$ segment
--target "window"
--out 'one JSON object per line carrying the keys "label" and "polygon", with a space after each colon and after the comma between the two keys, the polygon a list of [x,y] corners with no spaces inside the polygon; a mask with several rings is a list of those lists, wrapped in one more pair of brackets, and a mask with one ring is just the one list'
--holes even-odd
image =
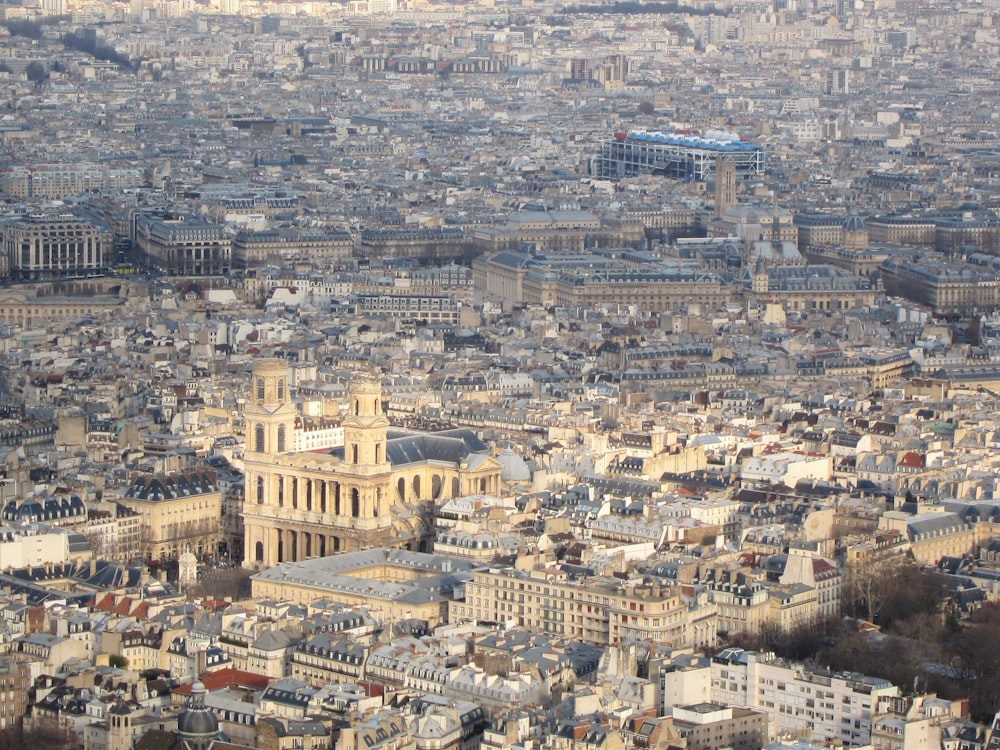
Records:
{"label": "window", "polygon": [[258,476],[256,481],[257,489],[257,503],[262,505],[265,501],[265,493],[264,491],[265,481],[263,476]]}
{"label": "window", "polygon": [[278,380],[277,389],[277,400],[283,402],[285,398],[285,382],[283,378]]}
{"label": "window", "polygon": [[256,398],[258,402],[264,401],[265,397],[265,382],[263,378],[258,378],[256,382]]}
{"label": "window", "polygon": [[279,425],[277,433],[277,452],[283,452],[287,450],[286,445],[286,426],[283,424]]}
{"label": "window", "polygon": [[265,448],[265,430],[263,425],[259,423],[255,425],[254,432],[254,450],[257,452],[264,452]]}

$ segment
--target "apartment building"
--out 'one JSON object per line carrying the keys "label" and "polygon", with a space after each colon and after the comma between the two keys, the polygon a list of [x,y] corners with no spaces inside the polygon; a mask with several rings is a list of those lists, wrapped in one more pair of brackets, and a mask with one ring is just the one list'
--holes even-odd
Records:
{"label": "apartment building", "polygon": [[886,680],[854,673],[831,673],[778,659],[774,654],[752,652],[731,648],[721,652],[712,659],[712,701],[724,705],[741,706],[765,711],[777,732],[807,736],[814,741],[827,742],[841,741],[846,745],[864,745],[870,742],[873,718],[879,697],[899,695],[899,689]]}
{"label": "apartment building", "polygon": [[873,722],[871,745],[875,750],[921,750],[940,747],[945,736],[942,725],[964,717],[968,707],[964,701],[950,701],[931,695],[880,698],[877,708],[878,717]]}
{"label": "apartment building", "polygon": [[34,689],[29,660],[14,654],[5,654],[0,661],[0,694],[4,695],[5,699],[0,705],[0,731],[19,728],[28,706],[29,696],[29,690]]}
{"label": "apartment building", "polygon": [[296,259],[317,262],[346,259],[352,256],[354,243],[350,233],[342,230],[302,230],[279,229],[261,232],[239,231],[232,240],[232,259],[234,268],[255,268],[268,263],[276,263],[286,259]]}
{"label": "apartment building", "polygon": [[23,167],[14,167],[0,170],[0,189],[19,199],[34,198],[60,199],[68,196],[108,189],[121,189],[141,185],[144,180],[143,170],[135,168],[112,169],[98,165],[82,163],[78,164],[42,164]]}
{"label": "apartment building", "polygon": [[366,229],[361,232],[359,241],[358,254],[365,258],[407,258],[434,264],[446,262],[461,262],[465,257],[469,242],[461,229],[457,227],[419,228],[388,228]]}
{"label": "apartment building", "polygon": [[477,621],[512,622],[529,630],[600,644],[612,644],[630,638],[680,646],[709,644],[715,641],[715,607],[707,604],[692,609],[682,598],[680,589],[656,579],[626,581],[601,576],[573,579],[561,570],[540,568],[530,571],[493,568],[474,572],[473,579],[465,585],[465,599],[451,602],[450,621]]}
{"label": "apartment building", "polygon": [[765,712],[744,708],[719,705],[712,703],[700,703],[683,706],[674,706],[672,710],[673,722],[681,737],[685,739],[687,750],[714,750],[723,746],[735,750],[759,750],[768,739],[768,718]]}
{"label": "apartment building", "polygon": [[718,610],[717,630],[721,634],[729,635],[740,633],[754,634],[759,633],[764,625],[769,622],[770,606],[770,593],[761,583],[713,582],[708,585]]}
{"label": "apartment building", "polygon": [[149,559],[175,559],[188,548],[194,553],[200,555],[217,552],[220,537],[221,497],[214,472],[195,471],[185,473],[166,475],[138,475],[126,491],[121,503],[140,515],[141,540],[140,551]]}
{"label": "apartment building", "polygon": [[399,320],[454,324],[459,322],[459,304],[453,299],[447,296],[427,295],[363,294],[357,296],[358,309],[360,313],[382,316]]}
{"label": "apartment building", "polygon": [[933,245],[935,241],[936,229],[934,221],[929,218],[913,216],[887,216],[872,217],[867,223],[870,241],[875,242],[909,245]]}

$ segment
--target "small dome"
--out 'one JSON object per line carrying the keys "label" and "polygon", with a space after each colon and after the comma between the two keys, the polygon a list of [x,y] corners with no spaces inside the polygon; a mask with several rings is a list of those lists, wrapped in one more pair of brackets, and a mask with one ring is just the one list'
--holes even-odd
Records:
{"label": "small dome", "polygon": [[522,458],[515,453],[508,445],[500,454],[496,459],[502,464],[501,475],[501,480],[507,482],[519,482],[523,481],[527,482],[531,481],[532,477],[531,471]]}
{"label": "small dome", "polygon": [[846,231],[863,231],[866,227],[864,220],[860,216],[853,214],[844,221],[843,228]]}
{"label": "small dome", "polygon": [[177,732],[180,738],[195,742],[200,746],[207,746],[206,740],[217,737],[219,732],[219,723],[214,711],[205,705],[206,688],[202,682],[196,682],[192,687],[192,691],[187,708],[177,718]]}

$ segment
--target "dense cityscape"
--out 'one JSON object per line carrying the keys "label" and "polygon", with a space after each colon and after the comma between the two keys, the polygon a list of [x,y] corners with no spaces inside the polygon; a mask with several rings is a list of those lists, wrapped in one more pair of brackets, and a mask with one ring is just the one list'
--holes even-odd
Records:
{"label": "dense cityscape", "polygon": [[279,2],[268,0],[14,0],[0,5],[0,689],[0,748],[125,750],[1000,750],[1000,0],[737,0],[571,4],[549,0]]}

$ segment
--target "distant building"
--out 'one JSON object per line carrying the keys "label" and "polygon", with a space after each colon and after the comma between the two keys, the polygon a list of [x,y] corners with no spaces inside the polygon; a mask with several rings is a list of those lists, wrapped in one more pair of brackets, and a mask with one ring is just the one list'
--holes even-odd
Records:
{"label": "distant building", "polygon": [[819,310],[842,311],[873,306],[878,293],[877,285],[869,279],[856,277],[832,266],[824,265],[781,265],[758,269],[748,276],[751,280],[749,285],[752,297],[761,303],[772,302],[780,303],[787,311],[793,312]]}
{"label": "distant building", "polygon": [[13,222],[5,227],[3,233],[4,253],[0,265],[2,272],[4,259],[11,276],[18,280],[47,280],[98,273],[106,269],[108,263],[106,256],[114,243],[111,233],[81,218],[69,215],[54,216],[33,216]]}
{"label": "distant building", "polygon": [[744,180],[764,174],[765,152],[763,146],[743,141],[732,135],[707,133],[705,137],[682,133],[672,133],[638,130],[616,133],[614,138],[603,140],[599,155],[591,162],[591,174],[606,179],[617,179],[644,174],[656,174],[675,179],[709,182],[714,178],[716,166],[721,156],[735,165],[737,179]]}
{"label": "distant building", "polygon": [[634,304],[644,311],[674,312],[683,305],[702,304],[714,307],[734,300],[741,290],[726,282],[717,274],[677,262],[662,262],[628,248],[587,252],[505,251],[489,257],[478,258],[473,263],[474,284],[478,295],[510,306],[537,304],[592,308],[602,305]]}
{"label": "distant building", "polygon": [[276,230],[263,232],[241,231],[232,240],[232,259],[234,268],[256,268],[269,263],[278,263],[290,259],[318,262],[350,258],[353,252],[353,240],[349,232],[333,230]]}
{"label": "distant building", "polygon": [[866,223],[871,242],[876,242],[906,245],[934,245],[936,230],[935,222],[930,218],[915,216],[899,216],[887,215],[870,218]]}
{"label": "distant building", "polygon": [[56,320],[64,321],[88,317],[97,317],[124,309],[125,299],[111,296],[75,297],[54,296],[46,297],[29,296],[25,291],[9,289],[0,292],[0,321],[30,327],[45,321]]}
{"label": "distant building", "polygon": [[954,315],[994,309],[1000,304],[1000,274],[990,268],[900,257],[885,259],[881,266],[881,276],[887,293],[904,297],[909,300],[930,307],[935,314]]}
{"label": "distant building", "polygon": [[369,259],[382,258],[407,258],[431,264],[440,264],[444,262],[460,262],[466,259],[468,240],[461,228],[445,226],[438,228],[389,228],[367,229],[362,231],[358,248],[358,256]]}
{"label": "distant building", "polygon": [[455,325],[459,322],[459,304],[449,296],[439,295],[366,294],[357,295],[358,312],[397,320],[430,323],[443,323]]}
{"label": "distant building", "polygon": [[146,258],[147,263],[169,276],[207,276],[227,274],[231,267],[232,245],[222,226],[209,223],[192,214],[172,213],[140,214],[136,216],[133,240],[136,246]]}

